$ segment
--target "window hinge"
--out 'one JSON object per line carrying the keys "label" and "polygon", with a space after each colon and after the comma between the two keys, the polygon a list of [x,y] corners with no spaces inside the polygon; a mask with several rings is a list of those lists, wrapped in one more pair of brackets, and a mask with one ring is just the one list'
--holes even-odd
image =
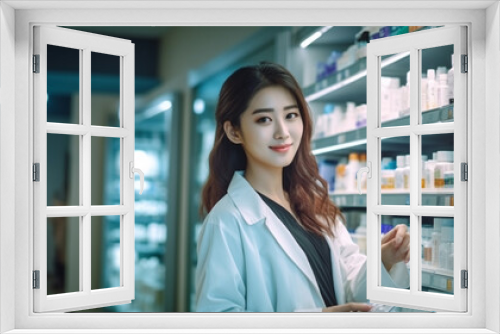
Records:
{"label": "window hinge", "polygon": [[468,271],[466,270],[461,270],[461,288],[465,289],[468,288]]}
{"label": "window hinge", "polygon": [[461,181],[468,181],[468,164],[466,163],[461,163]]}
{"label": "window hinge", "polygon": [[40,164],[38,163],[34,163],[33,166],[33,181],[38,182],[40,181]]}
{"label": "window hinge", "polygon": [[466,55],[461,55],[461,73],[468,73],[468,56]]}
{"label": "window hinge", "polygon": [[38,270],[34,270],[33,273],[33,289],[40,289],[40,271]]}
{"label": "window hinge", "polygon": [[40,73],[40,55],[36,54],[34,55],[33,56],[33,73]]}

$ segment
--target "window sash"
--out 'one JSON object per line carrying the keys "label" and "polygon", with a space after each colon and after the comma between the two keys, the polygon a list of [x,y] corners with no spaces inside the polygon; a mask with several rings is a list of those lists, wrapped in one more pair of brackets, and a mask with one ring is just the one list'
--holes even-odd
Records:
{"label": "window sash", "polygon": [[[40,289],[34,289],[34,312],[63,312],[93,308],[106,305],[128,303],[134,295],[134,180],[129,177],[129,164],[134,158],[134,45],[129,41],[56,27],[38,26],[34,28],[34,54],[40,54],[40,73],[33,74],[34,90],[34,162],[40,162],[40,182],[34,183],[34,270],[40,270]],[[47,123],[47,45],[53,45],[80,50],[80,81],[79,124]],[[79,217],[79,291],[54,295],[47,295],[47,222],[48,217]],[[47,207],[47,133],[70,135],[77,135],[79,139],[79,206]],[[91,290],[91,216],[120,215],[120,251],[121,255],[120,278],[120,287],[96,290]],[[119,128],[91,125],[91,52],[105,53],[120,57],[120,108],[122,124]],[[93,136],[121,138],[120,168],[121,182],[120,188],[122,201],[121,205],[91,205],[91,140]]]}
{"label": "window sash", "polygon": [[[367,291],[368,299],[375,302],[392,305],[429,310],[465,312],[467,308],[467,289],[461,289],[460,270],[467,270],[467,248],[460,245],[467,245],[467,201],[466,197],[467,183],[460,181],[460,162],[467,162],[467,143],[466,110],[467,104],[466,75],[460,72],[460,54],[467,54],[465,39],[466,35],[466,27],[452,27],[440,28],[372,41],[367,49],[368,88],[367,161],[372,163],[372,178],[368,180],[367,203],[367,223],[368,282]],[[454,123],[417,124],[421,114],[419,109],[420,93],[420,83],[421,75],[419,50],[445,45],[454,45],[455,88]],[[424,215],[454,217],[454,287],[454,295],[444,295],[419,291],[422,285],[421,250],[422,233],[418,219]],[[421,134],[454,133],[454,191],[455,205],[451,207],[442,207],[424,206],[417,204],[422,192],[420,184],[421,158]],[[380,118],[380,96],[381,56],[410,51],[410,125],[398,127],[381,127]],[[382,215],[406,215],[410,217],[410,280],[410,290],[396,289],[380,286],[381,269],[380,217]],[[406,206],[380,205],[380,173],[381,137],[410,136],[410,205]]]}

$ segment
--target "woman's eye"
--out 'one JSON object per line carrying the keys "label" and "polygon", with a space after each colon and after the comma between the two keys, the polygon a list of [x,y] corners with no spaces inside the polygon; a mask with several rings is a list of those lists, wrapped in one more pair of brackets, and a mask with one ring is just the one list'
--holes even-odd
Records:
{"label": "woman's eye", "polygon": [[262,118],[257,119],[257,123],[267,123],[271,121],[272,120],[268,117],[260,117]]}
{"label": "woman's eye", "polygon": [[291,119],[300,117],[300,114],[296,112],[293,112],[286,115],[287,119]]}

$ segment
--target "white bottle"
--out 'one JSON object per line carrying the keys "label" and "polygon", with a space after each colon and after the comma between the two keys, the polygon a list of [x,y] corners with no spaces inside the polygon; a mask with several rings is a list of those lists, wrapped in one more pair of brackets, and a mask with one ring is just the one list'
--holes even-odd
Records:
{"label": "white bottle", "polygon": [[356,242],[359,248],[360,253],[364,254],[368,253],[366,251],[367,246],[366,237],[366,213],[361,213],[360,218],[360,225],[356,228],[355,232],[355,236]]}
{"label": "white bottle", "polygon": [[432,250],[432,265],[436,268],[440,267],[439,266],[439,252],[441,241],[441,221],[439,218],[435,218],[434,221],[434,231],[433,231],[431,236]]}
{"label": "white bottle", "polygon": [[404,174],[405,160],[405,156],[397,156],[396,161],[397,159],[397,167],[395,170],[395,188],[398,189],[404,189]]}
{"label": "white bottle", "polygon": [[429,189],[433,189],[434,187],[434,173],[436,161],[434,160],[428,160],[425,164],[425,188]]}
{"label": "white bottle", "polygon": [[404,184],[404,189],[410,189],[410,155],[406,155],[405,158],[405,166],[403,170]]}
{"label": "white bottle", "polygon": [[422,189],[425,188],[425,169],[426,165],[425,165],[427,161],[427,157],[426,155],[422,155],[421,166],[421,187]]}
{"label": "white bottle", "polygon": [[451,104],[454,99],[454,58],[452,54],[451,56],[451,62],[452,66],[450,70],[449,69],[447,77],[448,91],[448,104]]}
{"label": "white bottle", "polygon": [[356,111],[356,107],[354,102],[347,102],[346,107],[346,109],[344,121],[344,126],[343,131],[350,131],[355,129],[356,127],[356,122],[357,118]]}
{"label": "white bottle", "polygon": [[352,192],[357,191],[356,176],[357,172],[360,168],[359,163],[359,158],[358,154],[353,152],[349,154],[349,159],[346,167],[345,184],[345,190],[349,192]]}
{"label": "white bottle", "polygon": [[437,97],[436,86],[437,86],[435,78],[435,70],[430,68],[427,72],[427,90],[428,106],[427,104],[428,109],[433,109],[437,108]]}
{"label": "white bottle", "polygon": [[439,75],[438,96],[439,96],[438,105],[440,107],[448,105],[449,102],[448,91],[447,74],[445,73]]}
{"label": "white bottle", "polygon": [[429,109],[428,106],[428,81],[426,77],[422,76],[421,83],[421,111],[425,111]]}

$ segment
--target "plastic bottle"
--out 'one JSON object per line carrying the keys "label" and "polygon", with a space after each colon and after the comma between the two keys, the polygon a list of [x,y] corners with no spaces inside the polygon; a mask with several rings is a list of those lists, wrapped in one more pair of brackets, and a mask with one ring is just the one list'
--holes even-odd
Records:
{"label": "plastic bottle", "polygon": [[429,109],[428,106],[428,81],[426,76],[422,75],[421,84],[421,111],[425,111]]}
{"label": "plastic bottle", "polygon": [[382,170],[381,171],[381,189],[394,189],[395,187],[395,171],[391,169],[384,169]]}
{"label": "plastic bottle", "polygon": [[427,157],[426,155],[422,155],[421,166],[421,187],[422,189],[425,188],[425,169],[426,165]]}
{"label": "plastic bottle", "polygon": [[439,218],[435,218],[434,221],[434,229],[431,235],[432,251],[432,266],[436,267],[437,269],[439,266],[439,250],[441,242],[441,221]]}
{"label": "plastic bottle", "polygon": [[434,173],[436,161],[434,160],[428,160],[425,164],[425,188],[429,189],[433,189],[434,187]]}
{"label": "plastic bottle", "polygon": [[366,213],[361,213],[360,218],[360,225],[356,228],[355,232],[355,236],[356,242],[359,247],[359,251],[363,254],[366,254],[367,243],[366,242]]}
{"label": "plastic bottle", "polygon": [[431,240],[432,228],[426,227],[422,227],[422,261],[424,265],[430,265],[432,261],[432,244]]}
{"label": "plastic bottle", "polygon": [[445,106],[449,104],[448,87],[447,78],[447,74],[445,73],[443,74],[439,74],[438,96],[439,98],[438,102],[438,106],[441,107]]}
{"label": "plastic bottle", "polygon": [[341,191],[345,190],[345,183],[346,165],[346,161],[344,157],[339,163],[336,168],[335,181],[335,191]]}
{"label": "plastic bottle", "polygon": [[396,160],[397,162],[397,167],[394,173],[395,173],[395,188],[398,189],[404,189],[404,174],[405,160],[405,156],[397,156]]}
{"label": "plastic bottle", "polygon": [[451,58],[451,62],[452,66],[450,70],[449,69],[447,77],[448,91],[448,103],[451,104],[453,103],[454,99],[454,58],[452,53]]}
{"label": "plastic bottle", "polygon": [[454,188],[454,172],[453,170],[449,170],[444,173],[444,187],[447,188]]}
{"label": "plastic bottle", "polygon": [[356,174],[360,167],[359,162],[359,158],[358,154],[353,152],[349,154],[349,158],[348,163],[345,170],[345,190],[347,191],[351,191],[353,192],[357,190],[356,181]]}
{"label": "plastic bottle", "polygon": [[427,105],[428,109],[433,109],[437,108],[437,101],[436,86],[437,86],[435,78],[435,70],[430,68],[427,72],[427,97],[428,101]]}
{"label": "plastic bottle", "polygon": [[434,188],[443,188],[445,184],[444,176],[445,172],[453,170],[453,151],[437,151],[437,160],[434,171]]}
{"label": "plastic bottle", "polygon": [[347,131],[354,130],[356,127],[356,122],[357,118],[356,111],[356,107],[354,102],[347,102],[346,106],[346,110],[344,120],[344,124],[343,131]]}
{"label": "plastic bottle", "polygon": [[454,230],[453,225],[453,219],[445,218],[441,219],[441,240],[439,250],[439,264],[440,268],[446,269],[453,270],[453,260],[454,256],[453,255],[454,250],[453,249],[453,242],[454,238],[453,233]]}
{"label": "plastic bottle", "polygon": [[405,158],[405,166],[403,171],[404,181],[404,189],[409,189],[410,187],[410,155],[406,155]]}
{"label": "plastic bottle", "polygon": [[[357,182],[361,182],[361,189],[366,190],[367,188],[367,173],[362,173],[361,175],[361,179],[359,180],[357,180]],[[366,162],[366,153],[360,153],[359,156],[360,165],[359,167],[361,168],[366,167],[367,163]]]}
{"label": "plastic bottle", "polygon": [[358,128],[365,127],[367,124],[367,106],[366,104],[362,104],[356,107],[357,122],[356,120],[356,128]]}

